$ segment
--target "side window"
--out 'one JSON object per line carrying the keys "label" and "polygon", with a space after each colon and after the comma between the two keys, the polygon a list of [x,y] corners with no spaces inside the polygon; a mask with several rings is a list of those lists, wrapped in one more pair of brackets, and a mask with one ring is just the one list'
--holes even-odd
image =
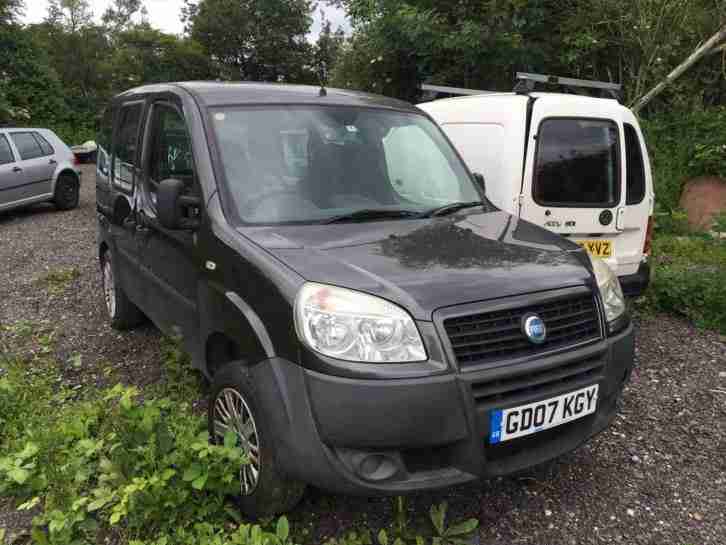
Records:
{"label": "side window", "polygon": [[641,145],[636,129],[631,125],[625,124],[626,170],[627,175],[626,196],[626,205],[633,205],[642,202],[645,195],[645,169]]}
{"label": "side window", "polygon": [[13,154],[6,136],[0,134],[0,165],[6,164],[14,162]]}
{"label": "side window", "polygon": [[110,107],[104,111],[99,129],[97,138],[98,142],[97,167],[105,175],[107,175],[109,171],[108,158],[111,143],[112,127],[112,108]]}
{"label": "side window", "polygon": [[156,194],[159,182],[169,178],[183,180],[188,188],[192,189],[194,174],[190,140],[183,117],[172,107],[165,105],[156,105],[154,115],[153,146],[151,152],[148,184],[147,189],[154,204],[156,203]]}
{"label": "side window", "polygon": [[32,133],[39,145],[44,156],[52,155],[54,154],[54,150],[50,143],[40,134],[36,132]]}
{"label": "side window", "polygon": [[19,153],[22,160],[27,160],[36,158],[44,155],[40,146],[31,132],[18,132],[16,133],[11,133],[11,137]]}
{"label": "side window", "polygon": [[113,151],[113,184],[127,191],[132,191],[134,180],[134,173],[136,166],[136,155],[138,143],[139,127],[143,106],[140,102],[126,106],[121,109],[119,128]]}

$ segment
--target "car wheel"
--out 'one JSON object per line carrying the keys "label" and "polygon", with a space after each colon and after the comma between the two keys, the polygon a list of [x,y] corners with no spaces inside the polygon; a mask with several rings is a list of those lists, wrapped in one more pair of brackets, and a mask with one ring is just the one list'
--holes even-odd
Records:
{"label": "car wheel", "polygon": [[134,327],[143,321],[143,315],[136,305],[129,300],[119,283],[117,279],[111,251],[107,250],[102,256],[100,261],[103,292],[106,309],[113,328],[120,330],[126,330]]}
{"label": "car wheel", "polygon": [[238,444],[247,455],[249,462],[240,468],[240,491],[238,502],[241,513],[245,516],[255,519],[279,514],[290,510],[299,502],[303,495],[305,487],[303,483],[286,478],[281,472],[275,457],[272,438],[267,416],[261,409],[256,389],[247,369],[241,363],[237,362],[229,364],[217,372],[214,377],[208,413],[209,435],[214,443],[221,444],[227,431],[231,431],[236,434]]}
{"label": "car wheel", "polygon": [[56,183],[54,198],[54,203],[59,210],[69,210],[77,207],[79,203],[79,182],[77,178],[70,174],[61,174]]}

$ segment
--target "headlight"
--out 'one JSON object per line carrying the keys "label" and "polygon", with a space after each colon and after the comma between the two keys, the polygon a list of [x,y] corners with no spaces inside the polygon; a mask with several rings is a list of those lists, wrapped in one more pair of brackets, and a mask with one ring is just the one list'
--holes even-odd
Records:
{"label": "headlight", "polygon": [[394,363],[421,361],[426,359],[426,352],[418,330],[409,314],[398,306],[383,299],[351,290],[323,284],[307,283],[301,289],[296,299],[294,312],[296,329],[299,337],[314,350],[327,356],[349,361],[379,363],[389,362]]}
{"label": "headlight", "polygon": [[626,304],[618,278],[604,261],[590,256],[597,284],[600,292],[604,307],[606,318],[608,322],[612,322],[621,316],[626,311]]}

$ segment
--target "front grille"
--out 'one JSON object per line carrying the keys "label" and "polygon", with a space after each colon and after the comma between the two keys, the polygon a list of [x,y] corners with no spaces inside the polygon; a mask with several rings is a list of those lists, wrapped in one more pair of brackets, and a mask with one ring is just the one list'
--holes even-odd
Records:
{"label": "front grille", "polygon": [[484,408],[500,408],[545,397],[549,395],[558,395],[558,392],[572,390],[596,383],[602,378],[604,367],[604,361],[601,354],[582,360],[578,360],[554,367],[514,375],[499,379],[472,383],[471,390],[477,407]]}
{"label": "front grille", "polygon": [[[541,353],[600,338],[601,334],[597,307],[592,294],[565,297],[538,304],[445,319],[443,323],[457,361],[461,368],[488,362]],[[534,313],[540,316],[545,324],[547,332],[546,342],[540,344],[532,344],[522,332],[521,325],[522,316],[529,313]]]}

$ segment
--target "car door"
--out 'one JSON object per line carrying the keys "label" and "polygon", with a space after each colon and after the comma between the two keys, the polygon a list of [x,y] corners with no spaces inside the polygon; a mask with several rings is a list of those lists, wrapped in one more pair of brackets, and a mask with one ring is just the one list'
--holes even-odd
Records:
{"label": "car door", "polygon": [[618,237],[623,229],[625,199],[622,122],[604,106],[598,110],[586,103],[578,104],[549,97],[536,100],[533,109],[525,175],[520,198],[520,217],[567,237],[584,246],[590,253],[606,260],[613,269],[617,271]]}
{"label": "car door", "polygon": [[654,197],[652,190],[652,173],[644,139],[636,118],[630,111],[626,111],[623,118],[626,173],[626,193],[625,210],[622,223],[623,228],[619,238],[620,251],[619,256],[619,274],[626,275],[636,273],[644,256],[643,252],[650,219],[653,213]]}
{"label": "car door", "polygon": [[6,135],[0,132],[0,209],[7,205],[22,199],[23,189],[23,178],[21,169],[17,163],[15,155],[10,143]]}
{"label": "car door", "polygon": [[[23,189],[20,198],[27,198],[52,195],[53,176],[56,168],[57,162],[53,155],[53,150],[48,143],[33,131],[13,131],[9,133],[20,159],[18,165],[22,171]],[[41,142],[45,143],[41,147]]]}
{"label": "car door", "polygon": [[142,99],[121,104],[113,137],[110,160],[111,200],[109,215],[111,222],[111,228],[116,251],[116,272],[124,290],[131,300],[145,312],[147,287],[141,276],[141,241],[144,237],[139,228],[138,209],[134,192],[140,170],[140,155],[139,151],[141,147],[143,118],[146,106]]}
{"label": "car door", "polygon": [[163,227],[157,219],[156,201],[158,185],[163,179],[174,178],[184,181],[189,194],[201,194],[194,168],[190,136],[182,113],[173,103],[163,100],[153,103],[149,117],[148,143],[144,152],[143,184],[140,188],[145,238],[143,252],[143,264],[151,281],[150,314],[155,323],[168,333],[182,336],[188,340],[198,334],[197,287],[200,271],[200,259],[197,252],[194,233],[186,230],[170,230]]}

